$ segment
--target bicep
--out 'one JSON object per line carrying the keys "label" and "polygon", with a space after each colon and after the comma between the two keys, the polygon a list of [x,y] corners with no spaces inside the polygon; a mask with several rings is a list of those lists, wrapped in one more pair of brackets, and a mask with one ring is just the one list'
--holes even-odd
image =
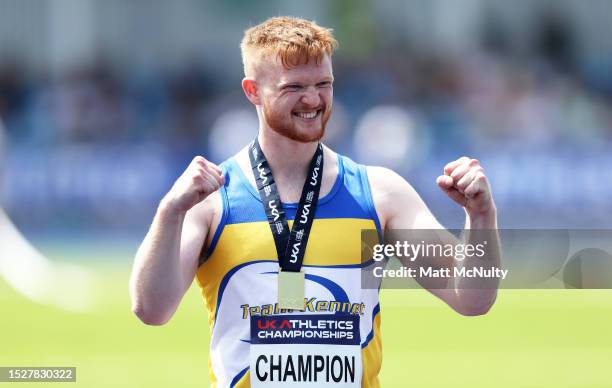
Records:
{"label": "bicep", "polygon": [[191,284],[196,273],[199,254],[204,241],[204,237],[206,233],[206,229],[193,215],[190,217],[188,212],[185,219],[182,232],[181,239],[179,260],[180,264],[183,291],[187,290]]}
{"label": "bicep", "polygon": [[367,172],[376,211],[383,224],[383,230],[404,229],[443,229],[414,188],[402,177],[393,171],[386,168],[378,167],[368,167]]}
{"label": "bicep", "polygon": [[180,251],[180,258],[179,258],[184,291],[187,291],[193,280],[197,271],[200,257],[203,252],[212,223],[215,218],[215,213],[216,195],[214,194],[187,212],[184,222],[181,236]]}

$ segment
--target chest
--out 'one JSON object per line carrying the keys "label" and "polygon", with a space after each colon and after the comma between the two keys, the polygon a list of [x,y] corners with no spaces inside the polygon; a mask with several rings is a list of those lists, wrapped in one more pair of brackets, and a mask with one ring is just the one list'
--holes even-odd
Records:
{"label": "chest", "polygon": [[[300,199],[305,181],[304,177],[279,176],[275,176],[275,180],[282,203],[298,203]],[[337,172],[330,168],[323,171],[323,178],[319,195],[319,198],[322,198],[328,194],[329,194],[332,189],[337,178]],[[252,178],[252,184],[255,185],[254,178]]]}
{"label": "chest", "polygon": [[[282,173],[274,173],[274,178],[282,203],[296,203],[300,200],[306,177],[300,174]],[[338,177],[338,164],[330,162],[324,166],[320,191],[319,198],[323,197],[330,193]],[[250,163],[247,158],[242,157],[237,159],[238,164],[248,182],[253,188],[257,187],[254,176],[251,170]]]}

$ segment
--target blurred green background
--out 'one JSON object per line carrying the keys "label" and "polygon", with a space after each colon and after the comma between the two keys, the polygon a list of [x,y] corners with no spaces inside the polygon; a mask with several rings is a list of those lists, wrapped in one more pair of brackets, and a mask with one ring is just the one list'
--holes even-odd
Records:
{"label": "blurred green background", "polygon": [[[489,314],[481,317],[461,317],[423,290],[383,290],[381,296],[383,351],[383,365],[380,379],[383,387],[612,387],[609,369],[612,358],[612,290],[501,290],[496,304]],[[0,280],[0,304],[2,311],[0,338],[0,366],[76,366],[78,387],[208,387],[208,356],[209,334],[206,311],[194,283],[172,320],[166,326],[152,327],[143,325],[131,314],[127,288],[131,252],[114,256],[90,266],[95,272],[100,293],[98,306],[90,313],[71,313],[31,302],[15,292]],[[50,252],[52,258],[65,258],[66,252]],[[72,251],[70,255],[81,257],[92,253]],[[38,386],[42,383],[19,383],[19,387]],[[75,383],[53,383],[53,386],[75,386]],[[96,252],[96,256],[104,260],[105,252]]]}

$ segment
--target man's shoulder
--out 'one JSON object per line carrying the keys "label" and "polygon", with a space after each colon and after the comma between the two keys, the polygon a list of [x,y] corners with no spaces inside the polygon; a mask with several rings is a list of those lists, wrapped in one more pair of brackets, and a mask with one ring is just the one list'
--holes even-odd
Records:
{"label": "man's shoulder", "polygon": [[240,150],[233,154],[227,157],[219,163],[218,162],[219,167],[220,167],[225,170],[232,164],[236,162],[245,158],[248,162],[248,146],[243,146]]}
{"label": "man's shoulder", "polygon": [[395,217],[399,214],[410,214],[422,206],[422,200],[416,191],[408,181],[399,174],[393,170],[385,167],[371,166],[366,166],[373,201],[383,227],[389,226],[387,222]]}
{"label": "man's shoulder", "polygon": [[373,191],[381,191],[386,192],[390,191],[403,190],[412,186],[402,177],[402,176],[390,168],[378,166],[365,166],[367,173],[370,185]]}
{"label": "man's shoulder", "polygon": [[220,164],[224,172],[228,172],[232,167],[239,167],[246,171],[250,170],[250,160],[248,155],[248,151],[249,147],[246,145],[233,155],[229,157]]}

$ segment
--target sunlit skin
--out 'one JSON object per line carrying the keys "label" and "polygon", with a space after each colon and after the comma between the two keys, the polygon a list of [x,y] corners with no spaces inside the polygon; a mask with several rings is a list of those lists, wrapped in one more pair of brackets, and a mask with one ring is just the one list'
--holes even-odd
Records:
{"label": "sunlit skin", "polygon": [[[247,97],[256,107],[262,129],[270,129],[293,140],[303,143],[316,142],[323,137],[326,125],[331,114],[333,102],[333,81],[332,62],[328,55],[324,55],[318,64],[313,58],[310,62],[286,69],[278,59],[263,59],[256,65],[252,75],[243,79],[242,86]],[[304,115],[314,115],[314,117],[304,117]]]}

